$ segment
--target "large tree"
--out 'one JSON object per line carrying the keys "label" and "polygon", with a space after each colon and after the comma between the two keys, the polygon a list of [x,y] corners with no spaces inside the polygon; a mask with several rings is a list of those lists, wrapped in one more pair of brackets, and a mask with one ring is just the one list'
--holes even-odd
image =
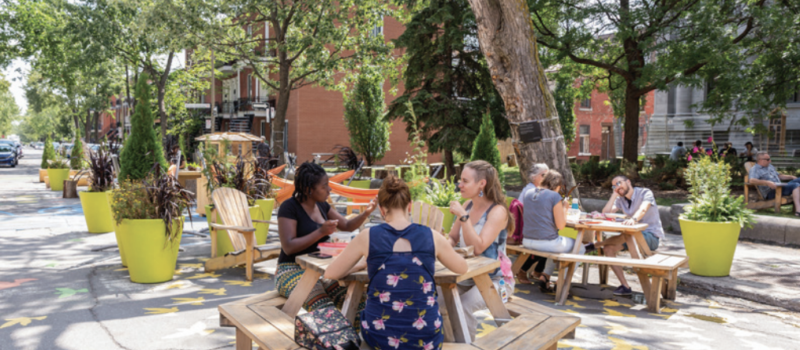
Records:
{"label": "large tree", "polygon": [[[343,87],[336,74],[354,71],[360,64],[372,64],[378,66],[387,66],[392,60],[392,45],[384,40],[382,33],[383,17],[393,14],[388,2],[377,0],[298,0],[292,1],[216,0],[214,9],[220,11],[219,22],[209,21],[209,26],[205,28],[209,39],[199,50],[213,48],[219,60],[235,60],[237,64],[253,69],[252,74],[277,96],[275,107],[276,114],[271,126],[274,133],[274,153],[283,160],[284,124],[291,92],[305,86],[316,85],[328,88]],[[384,70],[383,74],[391,78],[394,70]]]}
{"label": "large tree", "polygon": [[390,148],[389,138],[391,131],[391,124],[384,119],[386,107],[383,89],[384,79],[381,75],[376,73],[370,66],[364,66],[360,71],[353,88],[349,93],[344,94],[345,108],[344,118],[349,134],[351,148],[357,153],[363,155],[366,165],[372,166],[374,162],[381,160]]}
{"label": "large tree", "polygon": [[674,83],[692,83],[701,69],[712,62],[742,49],[740,44],[764,21],[765,0],[643,0],[637,1],[623,0],[588,2],[573,0],[528,0],[537,43],[577,63],[602,69],[605,73],[597,79],[604,84],[601,89],[612,92],[612,98],[619,95],[617,105],[624,108],[624,130],[623,157],[629,161],[636,161],[638,154],[638,134],[641,97],[651,91],[665,88]]}
{"label": "large tree", "polygon": [[[539,60],[535,34],[528,13],[527,4],[498,0],[469,0],[478,25],[478,37],[481,49],[486,58],[493,82],[504,102],[506,114],[510,124],[512,138],[515,142],[515,152],[520,162],[520,170],[526,178],[525,171],[534,163],[543,162],[563,174],[567,186],[573,186],[575,182],[567,157],[565,145],[554,100],[550,92],[543,67]],[[537,142],[521,143],[520,138],[520,123],[536,123],[540,126],[542,139]]]}
{"label": "large tree", "polygon": [[[423,7],[414,11],[405,31],[395,42],[396,47],[405,49],[406,66],[403,75],[404,93],[392,102],[387,119],[403,119],[410,137],[415,127],[420,130],[430,152],[444,152],[448,175],[455,174],[453,151],[468,158],[472,152],[472,145],[480,129],[483,115],[489,110],[495,135],[502,140],[510,136],[508,123],[505,119],[502,101],[493,84],[483,55],[476,40],[477,30],[474,16],[466,0],[431,0],[423,3]],[[417,116],[417,125],[413,125],[406,109],[406,101],[411,101]],[[418,0],[406,0],[405,5],[410,6],[418,5]]]}

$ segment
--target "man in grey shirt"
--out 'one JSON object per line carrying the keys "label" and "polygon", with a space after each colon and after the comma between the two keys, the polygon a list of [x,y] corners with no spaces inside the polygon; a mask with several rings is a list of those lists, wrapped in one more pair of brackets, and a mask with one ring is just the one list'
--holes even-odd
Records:
{"label": "man in grey shirt", "polygon": [[[660,240],[665,237],[658,211],[658,207],[653,193],[650,189],[639,187],[633,187],[630,180],[625,176],[620,175],[612,178],[612,186],[614,193],[603,209],[603,213],[613,213],[621,210],[629,218],[622,223],[626,226],[641,223],[649,225],[642,233],[650,251],[657,250]],[[597,247],[604,247],[604,256],[615,257],[618,252],[628,248],[624,236],[620,235],[605,240],[596,244],[587,244],[587,251],[593,250]],[[615,295],[631,295],[631,289],[620,266],[611,267],[621,284],[614,292]]]}
{"label": "man in grey shirt", "polygon": [[685,156],[686,152],[686,150],[683,146],[683,142],[678,142],[677,144],[671,151],[669,159],[673,161],[677,161]]}
{"label": "man in grey shirt", "polygon": [[771,156],[766,151],[761,151],[756,154],[757,163],[750,169],[749,173],[750,183],[757,185],[758,190],[765,199],[769,200],[775,198],[777,188],[776,184],[781,184],[782,180],[789,181],[781,187],[782,196],[792,196],[795,214],[795,216],[800,217],[800,212],[798,212],[798,203],[800,203],[800,181],[797,177],[789,175],[780,175],[771,164]]}

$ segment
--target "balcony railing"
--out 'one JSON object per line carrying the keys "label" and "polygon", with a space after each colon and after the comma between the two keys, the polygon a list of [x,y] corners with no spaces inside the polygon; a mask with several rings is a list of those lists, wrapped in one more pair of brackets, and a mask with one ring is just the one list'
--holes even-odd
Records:
{"label": "balcony railing", "polygon": [[230,114],[237,113],[240,111],[253,111],[253,103],[267,103],[267,97],[255,96],[253,97],[241,98],[236,100],[230,101],[224,101],[222,105],[222,113]]}

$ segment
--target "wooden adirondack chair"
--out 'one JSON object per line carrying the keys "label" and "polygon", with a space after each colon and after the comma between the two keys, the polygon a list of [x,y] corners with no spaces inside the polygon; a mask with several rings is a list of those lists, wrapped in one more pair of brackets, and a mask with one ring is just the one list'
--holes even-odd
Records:
{"label": "wooden adirondack chair", "polygon": [[[223,187],[215,190],[211,195],[216,209],[212,214],[210,227],[211,239],[211,259],[205,262],[205,271],[208,272],[241,265],[246,265],[246,277],[248,281],[252,281],[254,263],[275,258],[280,254],[281,247],[279,242],[255,246],[255,229],[252,222],[265,223],[269,221],[252,220],[249,213],[248,204],[245,194],[237,190]],[[235,250],[223,256],[216,257],[217,245],[217,230],[227,230],[231,242]],[[216,224],[216,215],[220,215],[223,224]]]}
{"label": "wooden adirondack chair", "polygon": [[431,229],[441,233],[443,226],[444,214],[436,207],[430,204],[419,201],[415,201],[412,205],[412,214],[411,212],[412,222],[422,225],[430,227]]}
{"label": "wooden adirondack chair", "polygon": [[[757,186],[749,182],[749,175],[750,169],[757,163],[753,162],[746,162],[744,165],[745,169],[744,182],[744,202],[747,208],[755,210],[769,208],[774,208],[775,213],[780,213],[782,205],[792,204],[793,200],[791,196],[783,197],[781,187],[776,188],[775,199],[767,200],[761,192],[759,191]],[[760,199],[761,200],[753,202],[749,201],[749,195],[751,186]]]}

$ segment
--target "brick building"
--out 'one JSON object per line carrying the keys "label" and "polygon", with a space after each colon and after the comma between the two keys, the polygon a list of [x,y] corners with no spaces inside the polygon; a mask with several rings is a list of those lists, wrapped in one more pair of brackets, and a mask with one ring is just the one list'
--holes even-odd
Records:
{"label": "brick building", "polygon": [[[568,156],[575,157],[579,160],[588,160],[590,156],[599,156],[601,160],[613,159],[621,154],[621,144],[617,145],[623,138],[619,135],[615,138],[615,134],[621,132],[621,126],[616,123],[612,107],[609,102],[608,94],[594,90],[589,98],[575,102],[573,109],[576,117],[575,140],[569,147]],[[647,133],[646,123],[649,116],[653,114],[654,106],[654,91],[646,95],[646,101],[641,107],[639,122],[639,149],[645,144]]]}
{"label": "brick building", "polygon": [[[292,91],[286,116],[286,148],[288,152],[296,154],[299,162],[313,159],[312,153],[330,153],[335,145],[349,146],[349,137],[344,121],[344,101],[341,93],[314,86],[306,86]],[[216,131],[248,132],[257,136],[264,136],[269,143],[271,133],[269,115],[271,115],[270,107],[274,108],[277,96],[252,75],[252,69],[234,61],[223,64],[219,70],[227,75],[215,80],[215,95],[212,103],[210,99],[210,89],[206,91],[198,102],[205,104],[211,102],[217,109]],[[390,150],[378,164],[401,164],[412,150],[403,121],[394,121],[390,138]],[[393,18],[385,17],[383,26],[374,30],[375,34],[383,34],[386,41],[398,38],[404,30],[404,26]],[[264,37],[269,37],[268,29],[264,25],[245,29],[250,33]],[[384,86],[387,105],[403,91],[400,85],[397,96],[389,93],[390,85],[388,81]],[[440,162],[444,158],[439,154],[430,154],[428,162]],[[210,132],[210,118],[206,123],[206,132]],[[187,56],[192,52],[188,49]]]}

